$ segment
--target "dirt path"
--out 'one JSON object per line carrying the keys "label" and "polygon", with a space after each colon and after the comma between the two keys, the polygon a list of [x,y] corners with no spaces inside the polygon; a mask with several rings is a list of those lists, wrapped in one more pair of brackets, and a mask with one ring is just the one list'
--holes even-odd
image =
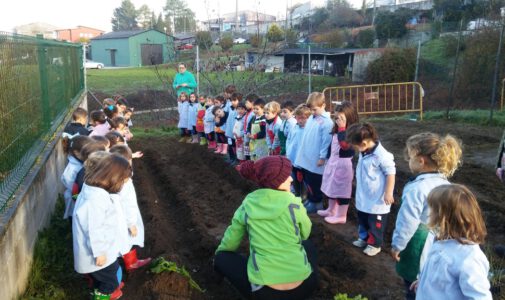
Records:
{"label": "dirt path", "polygon": [[[142,253],[154,257],[163,256],[186,267],[194,278],[206,291],[203,295],[189,290],[185,279],[175,275],[164,274],[155,276],[146,272],[135,273],[128,278],[124,299],[240,299],[237,293],[225,282],[221,281],[212,270],[212,257],[222,235],[234,212],[245,196],[254,186],[240,178],[236,171],[228,167],[221,158],[209,153],[197,145],[178,144],[173,138],[138,140],[130,144],[133,149],[145,151],[145,157],[134,163],[134,179],[146,229],[146,247]],[[377,124],[384,146],[395,154],[398,172],[394,197],[398,200],[404,185],[410,175],[402,154],[405,140],[412,134],[428,130],[443,133],[452,133],[464,141],[465,164],[452,181],[466,184],[477,194],[485,213],[490,243],[505,242],[504,207],[502,201],[505,197],[505,189],[495,180],[492,166],[501,132],[499,128],[487,128],[440,122],[400,122],[396,121]],[[351,207],[349,223],[345,225],[331,226],[314,217],[311,238],[318,247],[319,255],[320,287],[312,299],[330,299],[338,292],[353,295],[362,294],[370,299],[402,299],[402,282],[396,275],[393,262],[385,252],[373,258],[367,257],[350,244],[356,235],[355,212]],[[388,248],[398,207],[394,205],[388,226],[386,242]],[[248,249],[245,244],[241,248],[244,252]]]}

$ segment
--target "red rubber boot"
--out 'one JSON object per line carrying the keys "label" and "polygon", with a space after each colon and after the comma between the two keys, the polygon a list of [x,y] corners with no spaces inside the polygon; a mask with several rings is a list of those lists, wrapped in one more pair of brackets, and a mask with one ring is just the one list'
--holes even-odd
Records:
{"label": "red rubber boot", "polygon": [[124,256],[123,254],[123,258],[125,266],[127,272],[131,272],[150,263],[152,259],[148,258],[140,260],[137,257],[137,252],[135,248],[126,254]]}

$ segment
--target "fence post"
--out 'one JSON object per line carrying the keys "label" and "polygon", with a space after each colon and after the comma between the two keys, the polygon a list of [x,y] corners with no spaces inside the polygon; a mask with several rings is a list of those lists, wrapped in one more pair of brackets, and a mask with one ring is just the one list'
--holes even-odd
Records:
{"label": "fence post", "polygon": [[38,50],[37,48],[40,80],[42,110],[43,114],[42,118],[43,124],[42,124],[44,129],[48,129],[51,123],[50,112],[50,108],[48,90],[48,77],[46,65],[47,54],[46,56],[47,49],[44,44],[44,40],[42,34],[37,34],[37,42]]}
{"label": "fence post", "polygon": [[488,123],[491,124],[493,118],[493,114],[496,98],[496,88],[498,79],[499,69],[501,58],[501,52],[503,40],[503,36],[505,27],[505,19],[504,21],[502,17],[502,26],[501,26],[499,42],[497,51],[496,56],[495,67],[493,81],[493,85],[491,99],[490,111]]}

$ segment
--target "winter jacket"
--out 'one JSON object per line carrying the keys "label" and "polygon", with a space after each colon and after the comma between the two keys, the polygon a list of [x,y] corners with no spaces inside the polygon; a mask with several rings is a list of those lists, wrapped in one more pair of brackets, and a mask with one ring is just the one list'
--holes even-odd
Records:
{"label": "winter jacket", "polygon": [[[91,186],[84,184],[81,192],[77,200],[72,220],[73,251],[74,255],[74,267],[77,272],[83,274],[95,272],[108,266],[115,262],[120,252],[118,240],[117,238],[119,233],[118,224],[118,214],[110,195],[107,191],[98,187]],[[106,261],[104,265],[99,267],[95,262],[97,257],[106,255]]]}
{"label": "winter jacket", "polygon": [[373,214],[386,214],[390,212],[391,205],[384,204],[384,195],[387,176],[396,174],[396,170],[394,160],[394,156],[384,148],[380,142],[379,141],[371,152],[367,153],[360,153],[358,163],[356,169],[356,209],[362,212]]}
{"label": "winter jacket", "polygon": [[281,151],[280,152],[281,155],[286,155],[286,144],[288,137],[290,133],[294,128],[297,124],[296,118],[292,116],[288,119],[283,121],[281,125],[281,127],[279,131],[279,139]]}
{"label": "winter jacket", "polygon": [[331,132],[333,128],[333,122],[331,119],[329,112],[325,112],[321,115],[317,116],[312,115],[308,118],[299,147],[295,163],[296,165],[313,173],[322,175],[324,171],[324,165],[318,167],[317,162],[321,159],[326,160],[327,156],[328,148],[331,144],[332,138]]}
{"label": "winter jacket", "polygon": [[94,126],[90,134],[89,135],[90,137],[95,136],[105,136],[111,129],[109,123],[106,121],[105,123]]}
{"label": "winter jacket", "polygon": [[67,125],[63,132],[71,136],[80,135],[88,136],[90,133],[90,132],[85,126],[80,123],[73,122],[68,124]]}
{"label": "winter jacket", "polygon": [[247,266],[248,278],[251,283],[259,285],[269,285],[295,282],[304,280],[311,274],[312,270],[301,242],[309,237],[312,225],[300,198],[295,197],[292,193],[270,189],[260,189],[248,194],[234,215],[231,224],[227,229],[217,251],[233,251],[237,250],[245,234],[249,237],[250,254]]}
{"label": "winter jacket", "polygon": [[438,300],[461,299],[472,299],[491,300],[490,284],[488,279],[489,267],[489,263],[486,257],[480,248],[478,244],[462,244],[455,240],[440,240],[433,243],[421,272],[416,297],[417,300]]}
{"label": "winter jacket", "polygon": [[189,103],[188,108],[188,129],[192,129],[194,125],[196,128],[197,118],[198,108],[198,104],[196,103]]}
{"label": "winter jacket", "polygon": [[[194,76],[191,72],[187,71],[183,72],[185,73],[177,73],[174,79],[173,83],[173,87],[177,94],[177,98],[180,98],[179,97],[182,92],[186,92],[188,96],[188,98],[190,94],[194,92],[194,90],[197,86]],[[177,89],[177,86],[184,83],[185,83],[189,86],[183,87],[182,86]]]}
{"label": "winter jacket", "polygon": [[275,118],[271,120],[267,120],[266,133],[267,131],[266,138],[267,144],[270,151],[277,155],[280,154],[280,149],[279,132],[281,128],[282,121],[281,121],[280,117],[276,116]]}

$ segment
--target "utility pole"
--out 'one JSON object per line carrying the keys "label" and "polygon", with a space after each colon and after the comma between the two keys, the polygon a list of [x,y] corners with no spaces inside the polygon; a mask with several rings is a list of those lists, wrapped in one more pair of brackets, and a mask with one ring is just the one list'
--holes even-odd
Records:
{"label": "utility pole", "polygon": [[455,62],[453,72],[453,77],[450,89],[450,91],[448,99],[448,104],[446,112],[446,119],[449,119],[449,114],[451,107],[452,109],[453,101],[453,97],[454,87],[456,79],[457,68],[459,57],[460,50],[460,46],[462,34],[463,19],[461,19],[460,24],[456,53]]}
{"label": "utility pole", "polygon": [[[417,82],[418,80],[419,62],[420,58],[421,46],[421,40],[419,40],[418,43],[417,55],[416,60],[416,64],[415,73],[414,82]],[[417,86],[415,85],[414,84],[413,91],[412,108],[413,110],[415,106],[416,92]]]}
{"label": "utility pole", "polygon": [[236,5],[235,20],[235,31],[238,32],[239,32],[239,23],[238,8],[238,0],[236,0]]}
{"label": "utility pole", "polygon": [[505,17],[503,14],[501,19],[502,23],[498,47],[496,55],[496,59],[495,66],[493,82],[492,94],[490,112],[488,124],[489,123],[490,125],[493,117],[493,113],[496,100],[496,90],[499,72],[499,70],[501,59],[501,54],[505,24]]}

